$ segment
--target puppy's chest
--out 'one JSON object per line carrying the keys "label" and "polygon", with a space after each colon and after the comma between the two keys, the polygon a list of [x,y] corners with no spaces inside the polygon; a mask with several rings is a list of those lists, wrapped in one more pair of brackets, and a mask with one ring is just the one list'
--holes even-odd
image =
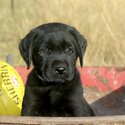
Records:
{"label": "puppy's chest", "polygon": [[57,105],[61,103],[61,102],[65,100],[65,93],[64,92],[56,91],[51,91],[48,95],[50,99],[50,104],[53,105]]}
{"label": "puppy's chest", "polygon": [[66,95],[63,91],[62,93],[57,91],[49,93],[49,104],[54,107],[58,107],[57,106],[61,107],[61,106],[66,100]]}
{"label": "puppy's chest", "polygon": [[67,91],[61,91],[57,89],[53,89],[51,90],[47,90],[45,91],[44,89],[44,93],[42,90],[41,94],[40,99],[42,106],[46,107],[47,106],[51,107],[55,107],[59,106],[60,107],[64,105],[65,105],[65,104],[69,99],[68,100],[69,97],[67,95]]}
{"label": "puppy's chest", "polygon": [[38,98],[39,103],[46,106],[47,105],[53,106],[56,105],[56,106],[62,104],[60,103],[64,102],[64,99],[65,101],[67,97],[66,94],[67,96],[67,91],[63,90],[65,91],[61,91],[58,89],[49,89],[45,88],[47,89],[43,88],[45,89],[40,89],[40,91],[35,95],[40,98]]}
{"label": "puppy's chest", "polygon": [[37,107],[36,111],[37,113],[37,115],[44,116],[62,116],[66,113],[64,113],[67,107],[67,103],[69,102],[68,96],[66,96],[67,92],[65,90],[64,92],[57,89],[49,90],[51,89],[38,89],[40,90],[38,93],[38,90],[36,94],[35,92],[34,94],[36,98],[34,101],[35,101],[35,107]]}

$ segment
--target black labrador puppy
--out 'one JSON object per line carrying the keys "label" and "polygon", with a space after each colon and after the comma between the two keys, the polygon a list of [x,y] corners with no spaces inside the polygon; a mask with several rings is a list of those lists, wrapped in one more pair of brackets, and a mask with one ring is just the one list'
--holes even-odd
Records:
{"label": "black labrador puppy", "polygon": [[28,70],[30,67],[32,61],[34,67],[28,77],[25,90],[25,93],[22,106],[22,116],[60,116],[64,117],[81,116],[92,116],[93,112],[83,97],[83,91],[79,73],[75,67],[77,58],[79,57],[81,66],[82,67],[83,60],[83,56],[87,45],[86,41],[82,35],[74,28],[68,25],[60,23],[48,23],[50,24],[45,24],[38,27],[34,29],[28,34],[26,36],[21,42],[19,46],[20,52],[27,65]]}

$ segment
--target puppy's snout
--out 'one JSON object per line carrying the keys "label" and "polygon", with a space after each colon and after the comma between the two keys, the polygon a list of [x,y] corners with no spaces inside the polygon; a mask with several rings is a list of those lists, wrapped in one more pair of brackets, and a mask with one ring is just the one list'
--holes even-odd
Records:
{"label": "puppy's snout", "polygon": [[52,62],[52,66],[54,71],[56,75],[61,76],[65,75],[67,72],[67,65],[64,61],[60,60],[56,60]]}
{"label": "puppy's snout", "polygon": [[61,75],[66,73],[66,68],[64,67],[58,67],[55,69],[56,73],[57,74]]}

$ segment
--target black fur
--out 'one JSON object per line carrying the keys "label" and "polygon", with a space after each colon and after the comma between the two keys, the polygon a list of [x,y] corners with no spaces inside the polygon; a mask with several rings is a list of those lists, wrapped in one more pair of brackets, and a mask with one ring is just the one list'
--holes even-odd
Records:
{"label": "black fur", "polygon": [[22,114],[20,115],[27,116],[65,116],[63,117],[70,116],[92,116],[93,112],[83,97],[83,91],[79,73],[75,67],[77,59],[79,56],[81,68],[83,63],[82,61],[85,50],[87,45],[86,41],[82,35],[74,28],[68,25],[59,23],[48,23],[50,24],[45,24],[38,27],[32,30],[21,42],[19,47],[21,54],[27,65],[27,68],[30,68],[31,62],[33,63],[34,67],[30,74],[29,73],[28,79],[26,85],[22,108]]}

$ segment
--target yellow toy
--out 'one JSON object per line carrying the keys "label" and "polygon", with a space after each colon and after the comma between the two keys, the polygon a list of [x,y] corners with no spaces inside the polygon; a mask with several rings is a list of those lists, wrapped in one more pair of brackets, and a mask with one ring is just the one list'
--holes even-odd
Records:
{"label": "yellow toy", "polygon": [[16,70],[11,66],[8,64],[4,62],[0,62],[0,115],[19,115],[21,114],[22,102],[23,97],[24,93],[24,86],[22,81]]}

